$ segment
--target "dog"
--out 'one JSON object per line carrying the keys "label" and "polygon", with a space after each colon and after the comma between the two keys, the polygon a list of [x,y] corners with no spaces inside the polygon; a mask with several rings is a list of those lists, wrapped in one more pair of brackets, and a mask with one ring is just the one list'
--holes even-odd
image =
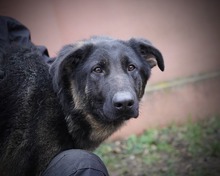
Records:
{"label": "dog", "polygon": [[0,58],[0,67],[1,73],[0,86],[0,172],[2,176],[6,175],[11,176],[17,175],[21,176],[38,175],[44,171],[51,160],[54,156],[62,151],[69,149],[75,149],[94,150],[103,141],[124,124],[124,122],[131,118],[137,118],[139,114],[139,103],[144,94],[145,87],[151,74],[151,69],[157,65],[162,72],[164,69],[164,61],[161,52],[156,48],[147,40],[139,38],[132,38],[126,41],[114,39],[107,37],[92,37],[92,38],[64,46],[61,50],[53,63],[49,66],[42,59],[36,48],[32,46],[10,46]]}

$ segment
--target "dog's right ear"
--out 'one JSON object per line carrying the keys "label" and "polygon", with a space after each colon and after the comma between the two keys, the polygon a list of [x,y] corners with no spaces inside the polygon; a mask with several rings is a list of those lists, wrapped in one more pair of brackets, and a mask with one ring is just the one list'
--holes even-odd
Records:
{"label": "dog's right ear", "polygon": [[50,70],[50,75],[52,76],[53,86],[53,87],[55,91],[58,95],[60,98],[62,102],[64,98],[65,97],[63,97],[67,90],[67,87],[70,81],[70,77],[77,66],[90,52],[92,49],[93,45],[90,43],[79,42],[79,43],[64,46],[59,53],[56,59],[52,64]]}

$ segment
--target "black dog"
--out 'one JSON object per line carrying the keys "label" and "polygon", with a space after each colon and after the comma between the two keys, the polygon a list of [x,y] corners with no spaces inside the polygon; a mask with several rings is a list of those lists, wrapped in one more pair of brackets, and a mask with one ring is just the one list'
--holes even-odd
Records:
{"label": "black dog", "polygon": [[70,45],[65,46],[60,52],[50,69],[42,60],[35,48],[29,47],[14,46],[9,48],[0,60],[0,69],[4,76],[0,80],[0,175],[14,176],[15,175],[39,175],[46,167],[52,158],[61,151],[73,148],[78,148],[88,150],[93,150],[104,140],[121,126],[123,122],[131,118],[137,118],[138,114],[139,102],[144,93],[146,83],[150,76],[151,68],[157,65],[163,72],[164,68],[164,62],[161,54],[157,49],[152,46],[150,42],[143,39],[131,39],[127,41],[116,40],[104,37],[93,37],[93,38]]}

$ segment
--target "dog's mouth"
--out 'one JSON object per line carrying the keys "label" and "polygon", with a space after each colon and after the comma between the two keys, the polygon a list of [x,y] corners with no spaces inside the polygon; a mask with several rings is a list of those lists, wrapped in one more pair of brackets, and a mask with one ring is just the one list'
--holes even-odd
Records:
{"label": "dog's mouth", "polygon": [[120,120],[121,118],[122,121],[131,119],[132,118],[137,118],[139,114],[138,108],[137,110],[130,110],[122,112],[115,113],[115,116],[111,119],[115,120],[113,119],[117,120],[118,118]]}
{"label": "dog's mouth", "polygon": [[106,112],[102,110],[99,110],[98,113],[99,114],[98,117],[101,121],[109,123],[112,122],[116,123],[120,123],[124,121],[126,121],[132,118],[137,118],[139,116],[139,112],[138,109],[135,111],[129,111],[121,113],[117,113],[108,111]]}

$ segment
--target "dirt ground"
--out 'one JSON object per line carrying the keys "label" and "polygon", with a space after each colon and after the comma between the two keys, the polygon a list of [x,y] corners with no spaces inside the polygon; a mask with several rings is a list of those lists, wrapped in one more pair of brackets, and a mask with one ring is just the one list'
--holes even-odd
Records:
{"label": "dirt ground", "polygon": [[193,176],[220,176],[220,117],[203,120],[198,123],[188,123],[187,125],[179,126],[171,126],[167,128],[159,129],[154,129],[146,131],[142,136],[131,136],[125,140],[119,140],[112,142],[108,142],[100,147],[97,152],[97,153],[102,159],[106,165],[111,176],[186,176],[184,175]]}

